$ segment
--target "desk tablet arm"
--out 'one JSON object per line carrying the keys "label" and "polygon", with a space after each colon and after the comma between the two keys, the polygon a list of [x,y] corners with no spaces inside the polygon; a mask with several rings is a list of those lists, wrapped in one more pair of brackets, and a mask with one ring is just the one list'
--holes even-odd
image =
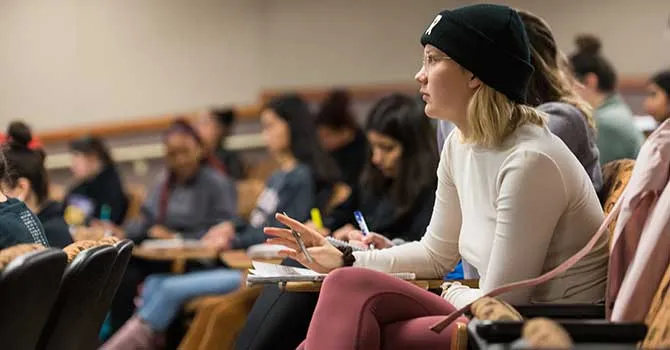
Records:
{"label": "desk tablet arm", "polygon": [[527,305],[514,305],[514,308],[526,319],[538,317],[543,317],[553,319],[586,319],[605,320],[605,309],[604,304],[529,304]]}
{"label": "desk tablet arm", "polygon": [[[570,336],[575,344],[584,343],[635,344],[644,339],[648,329],[644,323],[614,323],[603,321],[555,320]],[[524,322],[522,321],[481,321],[476,319],[471,322],[468,328],[476,343],[496,344],[505,343],[510,343],[520,338]]]}

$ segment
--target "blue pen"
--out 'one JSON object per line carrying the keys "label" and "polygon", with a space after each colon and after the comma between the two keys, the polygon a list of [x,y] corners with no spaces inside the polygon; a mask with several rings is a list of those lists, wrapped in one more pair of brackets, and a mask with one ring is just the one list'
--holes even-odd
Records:
{"label": "blue pen", "polygon": [[[355,219],[360,229],[364,236],[368,236],[370,233],[365,220],[362,213],[359,211],[355,211],[354,214]],[[370,244],[369,247],[370,249],[374,249],[374,244]]]}

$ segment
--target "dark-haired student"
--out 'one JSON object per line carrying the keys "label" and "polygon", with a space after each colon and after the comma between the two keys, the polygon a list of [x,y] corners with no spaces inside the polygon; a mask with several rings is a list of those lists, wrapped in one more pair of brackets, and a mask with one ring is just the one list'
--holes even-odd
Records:
{"label": "dark-haired student", "polygon": [[231,108],[223,108],[221,109],[213,109],[206,112],[199,120],[197,125],[197,129],[209,151],[220,161],[226,174],[230,177],[236,180],[244,179],[246,176],[246,168],[238,153],[225,147],[225,142],[227,138],[231,133],[234,127],[236,114],[235,110]]}
{"label": "dark-haired student", "polygon": [[116,225],[121,225],[124,221],[128,205],[128,199],[125,193],[121,179],[114,162],[108,149],[102,140],[96,137],[84,137],[70,142],[71,163],[71,172],[77,183],[70,189],[63,202],[66,208],[71,206],[78,209],[88,221],[92,219],[100,219],[105,206],[109,212],[109,220]]}
{"label": "dark-haired student", "polygon": [[[187,239],[202,239],[211,228],[224,221],[230,220],[235,216],[237,205],[237,194],[234,182],[213,166],[200,136],[186,120],[179,119],[168,128],[163,136],[166,153],[165,160],[166,170],[158,176],[156,181],[141,209],[141,218],[132,221],[125,225],[123,234],[128,238],[138,242],[148,238],[161,239],[180,237]],[[164,264],[153,263],[132,258],[112,306],[111,323],[113,330],[117,330],[131,317],[134,310],[133,300],[137,291],[137,287],[145,277],[152,273],[165,272],[170,268]]]}
{"label": "dark-haired student", "polygon": [[602,46],[599,37],[587,34],[576,37],[576,44],[579,50],[569,58],[570,63],[575,76],[581,84],[578,89],[579,94],[593,107],[598,132],[597,143],[600,153],[600,163],[605,164],[613,160],[629,158],[635,159],[644,140],[644,134],[635,127],[633,112],[617,92],[617,75],[613,66],[600,52]]}
{"label": "dark-haired student", "polygon": [[48,241],[51,246],[62,248],[73,242],[68,226],[63,218],[62,204],[48,199],[48,189],[49,185],[47,173],[44,164],[45,157],[42,150],[33,150],[29,148],[32,138],[29,128],[21,130],[11,127],[8,132],[10,142],[5,145],[4,153],[7,165],[10,170],[0,183],[3,192],[8,196],[21,200],[32,212],[37,214],[46,235]]}
{"label": "dark-haired student", "polygon": [[363,168],[366,161],[367,147],[367,140],[353,114],[349,93],[344,90],[333,90],[322,104],[316,116],[317,131],[321,144],[329,153],[340,169],[343,181],[352,188],[358,185]]}
{"label": "dark-haired student", "polygon": [[0,147],[0,181],[2,181],[2,190],[0,190],[0,249],[7,248],[18,244],[29,243],[37,243],[45,246],[49,246],[44,230],[39,220],[34,213],[30,211],[26,204],[15,198],[9,198],[4,192],[4,187],[10,187],[11,181],[8,177],[11,171],[8,167],[6,156],[5,146]]}
{"label": "dark-haired student", "polygon": [[[316,192],[337,180],[337,168],[318,143],[312,116],[304,100],[293,94],[276,97],[265,106],[261,114],[262,134],[268,150],[278,163],[280,167],[268,180],[248,223],[233,223],[227,220],[207,233],[206,242],[220,249],[243,249],[255,244],[262,243],[266,237],[263,232],[264,227],[278,224],[274,217],[275,212],[292,213],[302,220],[306,220],[312,207],[316,205]],[[179,276],[153,275],[148,277],[141,297],[142,304],[137,313],[116,335],[105,344],[104,349],[125,349],[136,348],[151,349],[157,336],[166,330],[183,303],[194,297],[211,294],[224,294],[239,288],[243,278],[239,271],[227,269],[214,270],[194,272]]]}
{"label": "dark-haired student", "polygon": [[[365,168],[361,183],[349,199],[324,220],[325,225],[336,231],[338,238],[347,239],[353,226],[353,211],[361,210],[371,230],[384,234],[387,238],[402,241],[418,240],[424,233],[431,216],[437,182],[436,171],[438,160],[435,133],[420,104],[413,97],[393,93],[377,102],[369,114],[365,128],[371,152],[366,154]],[[280,291],[276,286],[267,286],[256,301],[236,342],[236,349],[293,349],[304,339],[318,296],[314,293],[288,293]]]}
{"label": "dark-haired student", "polygon": [[664,70],[653,75],[648,83],[646,88],[648,95],[645,99],[643,104],[645,112],[652,116],[660,124],[670,117],[670,70]]}

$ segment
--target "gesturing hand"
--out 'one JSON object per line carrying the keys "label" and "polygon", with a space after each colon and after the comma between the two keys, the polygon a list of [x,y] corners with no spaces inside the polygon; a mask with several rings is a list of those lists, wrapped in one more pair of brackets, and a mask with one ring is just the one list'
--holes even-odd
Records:
{"label": "gesturing hand", "polygon": [[[267,243],[272,244],[284,245],[289,248],[279,252],[279,256],[288,257],[297,261],[316,272],[326,273],[343,266],[342,254],[338,249],[334,247],[320,234],[316,231],[289,217],[282,214],[276,214],[275,216],[278,221],[291,229],[271,227],[267,227],[263,230],[267,235],[275,237],[267,239]],[[309,263],[302,252],[291,231],[292,229],[299,233],[304,244],[312,258],[313,262]]]}

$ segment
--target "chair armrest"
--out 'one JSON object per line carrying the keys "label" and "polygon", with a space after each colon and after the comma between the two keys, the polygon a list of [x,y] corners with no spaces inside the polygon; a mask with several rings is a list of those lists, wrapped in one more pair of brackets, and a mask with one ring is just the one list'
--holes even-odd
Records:
{"label": "chair armrest", "polygon": [[544,317],[554,319],[586,319],[605,320],[605,309],[604,304],[529,304],[527,305],[514,305],[514,308],[525,318]]}
{"label": "chair armrest", "polygon": [[[605,321],[556,320],[565,330],[570,336],[574,343],[637,343],[645,338],[647,331],[647,326],[642,323],[613,323]],[[522,322],[509,322],[475,321],[471,329],[477,334],[475,335],[488,343],[510,343],[521,337],[521,333],[524,323]]]}

